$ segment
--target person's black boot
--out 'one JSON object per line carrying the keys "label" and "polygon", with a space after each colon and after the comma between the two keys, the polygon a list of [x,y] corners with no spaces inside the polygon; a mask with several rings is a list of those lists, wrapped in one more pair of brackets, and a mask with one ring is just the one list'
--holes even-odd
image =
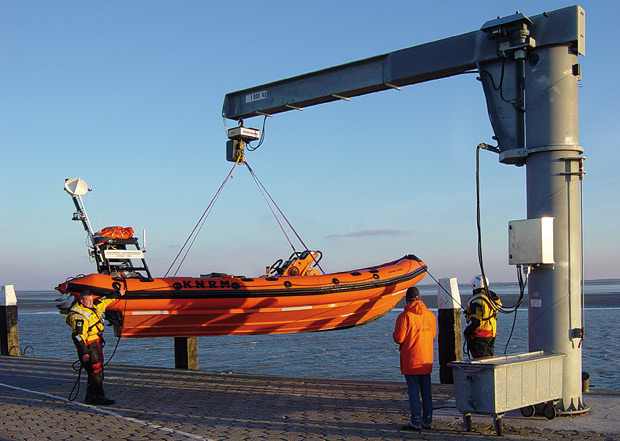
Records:
{"label": "person's black boot", "polygon": [[115,401],[107,398],[108,397],[102,396],[97,396],[95,400],[95,404],[104,405],[111,405],[115,404]]}

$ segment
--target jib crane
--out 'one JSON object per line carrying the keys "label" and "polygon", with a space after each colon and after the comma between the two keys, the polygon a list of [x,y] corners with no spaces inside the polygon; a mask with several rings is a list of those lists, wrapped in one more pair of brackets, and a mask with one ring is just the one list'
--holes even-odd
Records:
{"label": "jib crane", "polygon": [[[484,146],[498,153],[500,162],[526,167],[527,221],[546,226],[551,218],[552,228],[524,228],[529,233],[515,241],[528,243],[511,250],[510,262],[531,265],[528,287],[529,331],[529,351],[547,350],[566,354],[563,369],[562,399],[557,405],[561,414],[578,414],[587,411],[582,395],[581,342],[583,338],[582,309],[582,286],[579,182],[583,177],[583,150],[578,143],[578,84],[581,74],[578,56],[585,55],[585,11],[577,5],[530,17],[518,13],[486,22],[479,30],[227,94],[222,109],[223,117],[236,120],[282,112],[405,86],[477,70],[480,75],[489,115],[498,146]],[[541,249],[550,241],[551,249]],[[532,243],[537,252],[529,252]]]}

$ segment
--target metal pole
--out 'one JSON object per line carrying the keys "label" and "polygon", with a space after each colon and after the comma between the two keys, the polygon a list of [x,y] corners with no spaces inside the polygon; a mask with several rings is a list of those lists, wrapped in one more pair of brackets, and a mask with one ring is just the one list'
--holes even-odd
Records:
{"label": "metal pole", "polygon": [[578,143],[578,74],[577,55],[570,45],[538,48],[528,56],[526,80],[526,144],[528,155],[526,161],[527,173],[527,218],[531,219],[549,216],[554,218],[554,265],[535,265],[529,278],[529,351],[549,350],[567,355],[564,360],[562,398],[557,408],[561,414],[577,414],[587,412],[588,408],[583,401],[582,393],[581,312],[580,218],[579,179],[579,163],[582,150]]}
{"label": "metal pole", "polygon": [[438,334],[438,350],[440,369],[440,383],[445,384],[454,384],[452,369],[447,363],[462,360],[462,344],[461,309],[461,299],[456,278],[441,278],[439,282],[437,298],[439,331]]}
{"label": "metal pole", "polygon": [[95,241],[94,237],[94,233],[84,205],[83,200],[80,195],[72,195],[72,199],[77,210],[77,218],[73,219],[81,221],[84,228],[87,233],[92,247],[93,253],[97,266],[97,271],[101,272],[104,262],[103,254],[98,247]]}
{"label": "metal pole", "polygon": [[198,370],[197,345],[197,337],[174,337],[175,368],[180,369]]}
{"label": "metal pole", "polygon": [[17,302],[13,284],[0,287],[0,355],[20,355],[19,342]]}

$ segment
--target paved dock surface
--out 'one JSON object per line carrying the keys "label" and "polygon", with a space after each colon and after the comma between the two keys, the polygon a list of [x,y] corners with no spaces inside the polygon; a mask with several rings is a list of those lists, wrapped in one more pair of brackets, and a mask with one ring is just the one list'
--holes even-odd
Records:
{"label": "paved dock surface", "polygon": [[[106,368],[105,386],[108,395],[117,401],[114,406],[98,407],[83,404],[86,378],[82,376],[80,391],[76,401],[66,400],[78,376],[70,362],[22,357],[0,356],[0,440],[154,440],[389,440],[444,440],[448,439],[469,440],[497,439],[491,416],[473,415],[473,431],[465,432],[462,415],[456,410],[452,385],[433,385],[434,411],[433,429],[415,433],[403,431],[399,428],[408,421],[408,404],[405,383],[331,380],[204,372],[110,364]],[[550,420],[540,417],[524,418],[518,410],[507,413],[503,418],[503,440],[620,440],[620,392],[600,391],[584,395],[591,410],[587,415],[578,417],[560,417]]]}

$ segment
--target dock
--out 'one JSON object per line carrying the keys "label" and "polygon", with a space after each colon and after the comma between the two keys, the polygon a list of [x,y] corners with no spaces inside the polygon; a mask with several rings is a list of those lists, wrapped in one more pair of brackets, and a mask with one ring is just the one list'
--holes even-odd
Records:
{"label": "dock", "polygon": [[584,394],[591,411],[587,415],[576,417],[557,417],[551,421],[538,416],[525,419],[517,409],[503,416],[503,437],[496,436],[491,415],[473,415],[472,432],[465,431],[462,415],[456,409],[452,385],[433,384],[434,416],[432,429],[419,432],[402,431],[401,426],[407,423],[409,414],[405,382],[356,381],[238,374],[121,365],[112,363],[106,367],[104,385],[108,396],[116,401],[115,405],[97,407],[83,404],[87,375],[82,375],[79,393],[74,401],[67,400],[78,376],[71,362],[27,357],[0,356],[0,440],[11,440],[178,440],[405,440],[409,439],[438,440],[452,439],[463,440],[499,439],[510,440],[620,440],[620,391],[597,391]]}

